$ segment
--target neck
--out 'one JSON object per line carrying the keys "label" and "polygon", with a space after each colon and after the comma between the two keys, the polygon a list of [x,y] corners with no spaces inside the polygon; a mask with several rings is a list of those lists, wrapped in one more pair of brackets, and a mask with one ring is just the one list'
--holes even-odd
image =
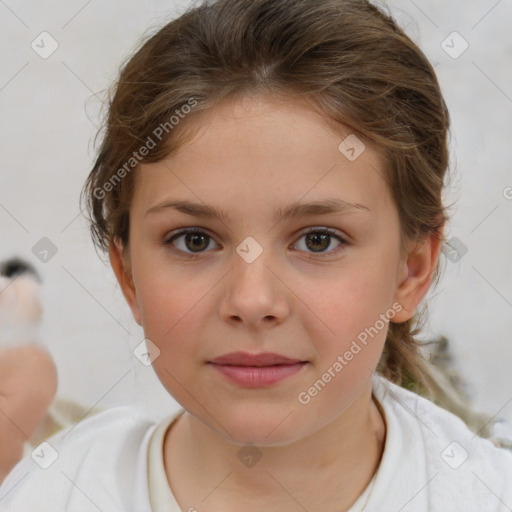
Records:
{"label": "neck", "polygon": [[263,509],[267,512],[287,510],[293,507],[311,510],[336,511],[347,510],[357,499],[371,480],[380,462],[385,442],[385,422],[376,404],[371,398],[371,388],[368,388],[350,408],[333,421],[312,435],[286,446],[268,447],[258,447],[256,453],[261,456],[257,464],[245,466],[239,462],[238,453],[242,447],[227,441],[195,417],[185,412],[168,432],[164,444],[164,457],[168,481],[179,504],[184,511],[194,507],[201,511],[202,499],[209,510],[233,510],[258,511]]}

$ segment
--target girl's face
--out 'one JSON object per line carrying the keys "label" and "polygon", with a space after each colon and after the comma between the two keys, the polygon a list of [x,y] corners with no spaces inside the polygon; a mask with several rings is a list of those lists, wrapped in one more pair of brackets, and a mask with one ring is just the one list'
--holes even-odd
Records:
{"label": "girl's face", "polygon": [[[119,246],[111,247],[111,261],[137,322],[143,326],[145,335],[159,350],[153,366],[164,387],[186,410],[227,440],[264,446],[281,445],[307,437],[347,412],[369,408],[370,379],[381,356],[389,321],[402,322],[410,318],[428,288],[438,248],[429,241],[407,259],[400,260],[399,215],[383,178],[385,169],[377,151],[367,143],[364,151],[347,127],[336,127],[305,103],[253,97],[236,102],[225,102],[201,118],[201,130],[174,155],[157,163],[139,166],[130,216],[129,268],[122,271]],[[233,352],[278,354],[300,363],[274,368],[237,368],[211,364],[214,359]],[[179,209],[169,204],[180,201]],[[225,373],[239,375],[234,380]]]}

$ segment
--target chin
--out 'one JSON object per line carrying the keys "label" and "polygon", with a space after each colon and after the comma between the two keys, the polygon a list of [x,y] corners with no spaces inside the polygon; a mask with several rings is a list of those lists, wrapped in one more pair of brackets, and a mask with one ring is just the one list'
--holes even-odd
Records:
{"label": "chin", "polygon": [[220,429],[215,425],[216,432],[229,442],[240,445],[245,445],[249,444],[262,447],[272,447],[285,446],[301,439],[304,435],[299,432],[293,414],[285,415],[281,411],[276,414],[259,414],[254,412],[250,415],[246,415],[233,418],[226,418],[218,423],[223,425],[225,429]]}

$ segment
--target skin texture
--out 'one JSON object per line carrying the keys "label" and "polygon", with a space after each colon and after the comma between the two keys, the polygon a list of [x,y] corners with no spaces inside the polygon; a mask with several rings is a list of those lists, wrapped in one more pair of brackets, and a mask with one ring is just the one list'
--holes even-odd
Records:
{"label": "skin texture", "polygon": [[[187,410],[165,437],[164,456],[168,480],[182,509],[209,510],[281,511],[286,510],[334,511],[347,510],[365,488],[379,464],[385,442],[385,421],[371,397],[371,379],[384,345],[387,327],[381,329],[353,359],[305,406],[297,400],[299,392],[306,391],[346,351],[361,332],[372,325],[396,303],[402,309],[391,321],[402,322],[411,317],[428,289],[441,247],[433,236],[408,245],[408,256],[401,258],[398,214],[383,177],[383,165],[378,151],[365,141],[366,149],[354,162],[346,158],[337,147],[352,130],[328,120],[303,101],[256,96],[226,101],[199,119],[200,128],[191,141],[164,161],[140,166],[130,213],[130,246],[123,260],[121,243],[111,243],[110,260],[134,318],[161,353],[152,364],[163,386]],[[274,352],[308,362],[299,373],[268,388],[249,389],[229,382],[207,362],[231,351]],[[335,197],[367,207],[357,211],[274,220],[274,211],[296,201],[309,202]],[[168,207],[149,214],[147,210],[171,198],[209,204],[228,211],[231,219],[196,218]],[[194,240],[186,244],[185,236],[165,244],[179,228],[199,227],[208,235],[194,256]],[[250,235],[264,251],[250,264],[235,250]],[[308,228],[333,228],[346,244],[332,236],[325,244],[309,240],[304,231]],[[255,466],[246,467],[236,455],[247,444],[255,445],[261,458]]]}

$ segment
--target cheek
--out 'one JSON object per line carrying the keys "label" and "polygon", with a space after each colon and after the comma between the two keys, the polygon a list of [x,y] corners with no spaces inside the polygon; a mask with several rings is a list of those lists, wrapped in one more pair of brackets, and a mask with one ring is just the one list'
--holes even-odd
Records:
{"label": "cheek", "polygon": [[190,328],[189,324],[196,310],[201,308],[200,298],[207,293],[208,285],[204,280],[192,279],[189,271],[173,264],[165,256],[165,251],[150,249],[141,244],[137,246],[134,242],[134,249],[132,253],[133,272],[137,293],[137,298],[146,337],[150,339],[154,338],[156,345],[163,344],[167,338],[174,335],[177,331]]}
{"label": "cheek", "polygon": [[325,379],[332,383],[324,396],[328,397],[332,392],[334,400],[341,389],[356,388],[369,378],[379,361],[385,342],[390,320],[394,317],[393,302],[393,282],[392,275],[389,271],[389,262],[381,252],[383,259],[369,258],[361,258],[361,263],[340,271],[312,287],[310,281],[303,282],[299,293],[308,307],[304,308],[303,327],[312,343],[320,376],[326,371]]}
{"label": "cheek", "polygon": [[159,356],[152,362],[153,369],[161,382],[167,390],[178,402],[184,403],[191,398],[186,390],[191,388],[191,376],[201,367],[204,333],[204,320],[207,316],[204,308],[206,303],[200,300],[206,293],[204,289],[196,286],[193,280],[182,280],[174,274],[173,279],[163,276],[161,271],[158,276],[148,277],[139,290],[142,308],[142,323],[145,337],[153,342],[159,349]]}
{"label": "cheek", "polygon": [[390,318],[394,317],[394,311],[391,306],[389,288],[381,285],[380,281],[376,281],[377,276],[363,270],[355,271],[348,277],[339,280],[322,293],[318,292],[308,294],[308,304],[316,313],[303,318],[311,319],[303,324],[316,353],[316,362],[315,374],[302,388],[296,398],[300,404],[299,411],[318,417],[334,417],[352,403],[367,385],[380,359],[384,346]]}
{"label": "cheek", "polygon": [[173,340],[180,339],[184,335],[189,334],[199,327],[199,313],[201,309],[201,303],[199,299],[205,294],[204,288],[197,286],[192,280],[182,281],[175,276],[171,279],[164,277],[161,272],[159,275],[148,279],[139,287],[138,293],[144,330],[147,337],[155,339],[155,343],[164,345]]}
{"label": "cheek", "polygon": [[345,339],[347,334],[353,336],[366,327],[374,324],[377,319],[391,307],[393,294],[393,285],[389,275],[383,274],[376,269],[359,267],[347,269],[339,273],[339,276],[331,275],[329,279],[321,282],[317,281],[313,287],[310,282],[304,282],[298,294],[304,298],[310,312],[308,316],[310,325],[315,321],[322,326],[326,334],[330,334],[334,338],[340,336]]}

